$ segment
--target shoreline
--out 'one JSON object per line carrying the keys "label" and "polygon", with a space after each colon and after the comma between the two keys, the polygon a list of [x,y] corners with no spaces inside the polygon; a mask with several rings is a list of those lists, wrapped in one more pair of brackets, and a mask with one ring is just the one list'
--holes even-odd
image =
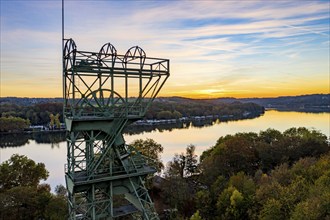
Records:
{"label": "shoreline", "polygon": [[[262,116],[265,112],[259,112],[255,113],[249,112],[245,112],[244,114],[239,116],[229,115],[225,115],[221,116],[217,115],[199,116],[182,117],[177,119],[148,119],[138,120],[127,126],[127,128],[134,127],[143,127],[147,126],[154,127],[152,126],[173,125],[183,123],[188,123],[197,122],[201,123],[206,122],[210,122],[210,121],[214,122],[218,120],[223,121],[232,121],[250,119]],[[67,128],[60,128],[58,129],[52,129],[54,130],[47,129],[41,130],[43,129],[39,129],[20,131],[4,132],[0,132],[0,137],[1,135],[16,134],[28,134],[43,133],[45,134],[50,133],[48,134],[54,133],[65,132]],[[43,127],[45,128],[47,126],[39,125],[34,125],[37,126]]]}
{"label": "shoreline", "polygon": [[[330,113],[330,111],[326,111],[319,109],[313,111],[310,109],[299,109],[277,108],[269,107],[264,109],[264,112],[260,113],[261,112],[255,113],[249,112],[240,116],[228,115],[218,116],[220,115],[198,116],[182,117],[178,119],[147,119],[139,120],[127,126],[128,133],[130,133],[131,128],[147,128],[146,130],[150,130],[148,127],[158,128],[156,127],[166,125],[170,128],[170,125],[176,125],[181,123],[198,122],[202,123],[207,122],[219,120],[224,122],[227,121],[244,120],[259,117],[263,115],[267,111],[271,111],[273,110],[281,112],[296,112],[316,114]],[[0,132],[0,136],[6,135],[25,134],[34,134],[39,133],[48,134],[61,133],[66,131],[66,128],[59,128],[61,129],[47,130],[30,130],[20,131],[4,132]],[[175,128],[178,126],[174,126],[171,128]],[[138,132],[143,132],[142,130]],[[141,129],[136,129],[139,130]]]}

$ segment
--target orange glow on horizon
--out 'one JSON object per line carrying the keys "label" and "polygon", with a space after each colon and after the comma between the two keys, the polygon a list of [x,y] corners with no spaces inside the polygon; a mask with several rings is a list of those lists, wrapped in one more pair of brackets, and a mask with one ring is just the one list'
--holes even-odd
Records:
{"label": "orange glow on horizon", "polygon": [[[309,94],[330,94],[330,89],[329,80],[314,79],[316,80],[301,80],[300,82],[285,84],[287,85],[266,85],[253,83],[249,84],[230,86],[222,86],[218,84],[210,85],[194,85],[187,83],[187,85],[177,86],[169,83],[164,85],[157,97],[171,97],[175,96],[196,99],[208,99],[228,97],[239,98],[263,98],[285,96],[295,96]],[[20,97],[43,98],[47,98],[62,97],[62,84],[58,82],[49,83],[25,82],[17,82],[13,81],[13,82],[1,84],[0,97]]]}
{"label": "orange glow on horizon", "polygon": [[[231,92],[217,93],[207,93],[203,92],[199,93],[180,92],[174,93],[176,92],[168,92],[168,89],[161,93],[156,97],[171,97],[175,96],[180,97],[195,99],[212,99],[229,97],[236,98],[269,98],[283,96],[295,96],[313,94],[330,94],[329,88],[324,89],[309,89],[298,91],[291,91],[289,92],[285,90],[283,91],[269,92],[271,91],[262,91],[258,92],[258,91],[242,93]],[[19,97],[24,98],[22,97],[33,98],[55,98],[62,97],[62,91],[57,90],[50,90],[47,88],[38,88],[38,92],[33,88],[22,90],[13,87],[9,88],[3,87],[1,91],[0,97]]]}
{"label": "orange glow on horizon", "polygon": [[294,89],[278,90],[261,90],[261,89],[253,91],[239,92],[232,91],[224,92],[208,93],[208,94],[204,92],[199,93],[197,92],[188,92],[190,91],[182,92],[168,92],[168,90],[167,90],[163,92],[158,96],[167,97],[176,96],[195,99],[209,99],[230,97],[237,98],[269,98],[283,96],[295,96],[313,94],[330,94],[330,87],[328,86],[326,87],[320,88],[303,88],[299,90],[298,89],[292,90]]}

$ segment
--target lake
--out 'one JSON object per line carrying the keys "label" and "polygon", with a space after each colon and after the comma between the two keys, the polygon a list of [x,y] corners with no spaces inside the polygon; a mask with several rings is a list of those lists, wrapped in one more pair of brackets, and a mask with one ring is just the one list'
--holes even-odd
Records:
{"label": "lake", "polygon": [[[265,114],[257,118],[234,121],[222,122],[215,122],[210,126],[199,127],[189,126],[181,129],[175,128],[170,130],[154,131],[131,135],[124,135],[127,143],[131,143],[133,140],[142,138],[143,139],[149,138],[153,139],[164,147],[164,151],[162,157],[164,164],[172,159],[175,153],[179,153],[184,152],[187,145],[192,144],[196,146],[196,154],[199,155],[205,150],[214,145],[219,137],[229,134],[234,134],[240,132],[257,132],[271,128],[277,129],[282,132],[291,127],[303,127],[312,128],[320,131],[329,137],[330,133],[330,113],[313,113],[291,112],[284,112],[273,110],[267,110]],[[64,165],[66,162],[66,142],[61,142],[58,144],[43,144],[37,143],[33,140],[29,140],[24,146],[18,147],[14,147],[0,148],[0,163],[9,159],[11,155],[15,153],[25,155],[37,162],[41,162],[45,164],[46,168],[49,172],[49,177],[46,182],[50,184],[53,190],[57,184],[65,185],[64,174]]]}

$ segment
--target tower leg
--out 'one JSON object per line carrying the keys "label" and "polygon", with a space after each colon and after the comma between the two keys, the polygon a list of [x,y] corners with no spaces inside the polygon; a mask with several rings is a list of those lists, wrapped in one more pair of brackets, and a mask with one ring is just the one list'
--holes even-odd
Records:
{"label": "tower leg", "polygon": [[147,190],[144,184],[144,180],[148,174],[154,173],[155,169],[146,165],[146,161],[136,150],[131,147],[126,145],[122,135],[114,140],[102,131],[84,131],[82,132],[71,132],[68,141],[68,160],[71,164],[68,167],[66,177],[69,194],[69,201],[70,219],[84,219],[88,220],[105,219],[115,219],[124,216],[130,215],[134,219],[154,220],[159,219]]}

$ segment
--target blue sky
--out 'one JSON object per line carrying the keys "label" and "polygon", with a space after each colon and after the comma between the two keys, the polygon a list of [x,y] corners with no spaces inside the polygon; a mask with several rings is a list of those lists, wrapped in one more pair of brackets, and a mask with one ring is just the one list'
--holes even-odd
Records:
{"label": "blue sky", "polygon": [[[122,1],[65,1],[65,38],[74,38],[79,50],[98,51],[104,43],[111,42],[116,48],[118,52],[123,54],[132,46],[138,45],[146,51],[147,56],[167,58],[171,60],[171,76],[160,95],[164,96],[209,97],[272,97],[282,95],[295,95],[317,93],[330,93],[329,47],[330,1]],[[45,1],[31,1],[1,0],[1,97],[9,96],[30,97],[62,97],[61,60],[61,20],[62,4],[61,0]]]}

